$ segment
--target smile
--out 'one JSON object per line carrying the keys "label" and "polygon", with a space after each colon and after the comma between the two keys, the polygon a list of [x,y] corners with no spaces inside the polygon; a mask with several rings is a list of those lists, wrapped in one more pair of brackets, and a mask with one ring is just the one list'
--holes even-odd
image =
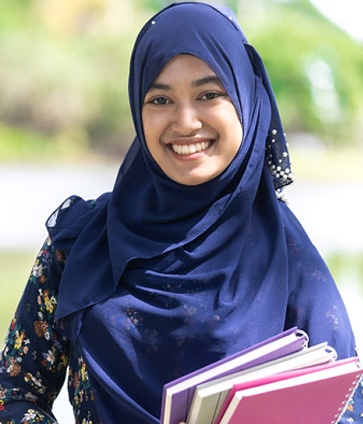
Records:
{"label": "smile", "polygon": [[187,144],[180,145],[176,144],[172,144],[171,147],[174,152],[180,155],[191,155],[195,153],[201,152],[209,148],[212,143],[211,141],[204,141],[199,143],[186,145]]}

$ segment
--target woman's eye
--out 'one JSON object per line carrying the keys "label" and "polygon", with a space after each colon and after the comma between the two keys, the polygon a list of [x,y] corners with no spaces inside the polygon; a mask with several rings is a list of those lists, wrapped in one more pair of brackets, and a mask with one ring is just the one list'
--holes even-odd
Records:
{"label": "woman's eye", "polygon": [[155,105],[163,105],[168,104],[168,99],[167,99],[164,97],[157,97],[152,99],[148,102]]}
{"label": "woman's eye", "polygon": [[211,92],[210,93],[206,93],[201,96],[201,99],[204,100],[212,100],[218,97],[222,96],[222,94],[221,93]]}

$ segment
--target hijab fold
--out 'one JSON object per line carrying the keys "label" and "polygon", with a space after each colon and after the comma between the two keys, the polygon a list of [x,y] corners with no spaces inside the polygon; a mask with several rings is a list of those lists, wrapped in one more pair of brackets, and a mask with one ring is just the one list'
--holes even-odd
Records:
{"label": "hijab fold", "polygon": [[[292,181],[287,146],[279,114],[269,80],[262,61],[253,47],[249,45],[233,14],[227,9],[196,2],[183,2],[168,6],[147,22],[137,38],[131,58],[129,84],[129,98],[136,136],[121,166],[112,193],[107,193],[91,203],[73,195],[47,220],[47,228],[55,246],[68,252],[66,266],[62,277],[56,316],[57,320],[69,317],[112,296],[125,276],[131,280],[136,265],[140,269],[167,263],[180,252],[193,251],[192,265],[186,269],[184,264],[174,268],[168,279],[171,286],[178,281],[180,271],[187,279],[206,280],[210,274],[223,268],[220,286],[233,279],[252,286],[259,284],[260,273],[252,273],[247,282],[238,263],[240,256],[248,263],[252,256],[265,258],[267,252],[277,249],[266,264],[270,278],[284,278],[287,263],[282,225],[278,210],[275,191]],[[239,151],[227,169],[214,179],[198,186],[185,186],[169,179],[150,155],[144,137],[141,118],[142,103],[148,88],[171,58],[179,54],[191,54],[203,60],[219,77],[234,105],[241,120],[244,135]],[[147,273],[137,273],[138,285],[142,287],[149,285]],[[227,248],[239,253],[226,259],[223,252]],[[213,265],[204,259],[213,255]],[[262,233],[268,228],[269,237]],[[246,240],[251,244],[245,250]],[[64,331],[67,336],[67,324]]]}

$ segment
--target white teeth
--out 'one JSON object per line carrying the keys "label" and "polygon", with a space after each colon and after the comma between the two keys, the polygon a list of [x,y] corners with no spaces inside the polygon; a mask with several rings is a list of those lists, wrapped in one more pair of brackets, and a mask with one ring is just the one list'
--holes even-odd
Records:
{"label": "white teeth", "polygon": [[190,155],[194,153],[203,151],[207,149],[211,144],[211,141],[203,141],[203,142],[195,144],[188,145],[184,144],[182,145],[172,144],[171,146],[173,151],[178,154],[183,155]]}

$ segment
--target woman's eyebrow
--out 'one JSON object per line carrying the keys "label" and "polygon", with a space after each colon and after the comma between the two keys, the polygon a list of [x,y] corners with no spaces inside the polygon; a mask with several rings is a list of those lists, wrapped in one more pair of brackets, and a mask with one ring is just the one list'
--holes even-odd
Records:
{"label": "woman's eyebrow", "polygon": [[199,87],[208,84],[213,83],[223,87],[223,86],[219,78],[215,75],[210,75],[194,81],[192,83],[193,88],[194,87]]}
{"label": "woman's eyebrow", "polygon": [[153,90],[171,90],[171,86],[170,85],[156,82],[155,82],[151,84],[148,91]]}
{"label": "woman's eyebrow", "polygon": [[[191,83],[192,87],[199,87],[208,84],[216,84],[222,87],[224,87],[223,86],[219,78],[215,75],[211,75],[196,80]],[[164,90],[169,91],[173,89],[170,85],[155,81],[156,82],[152,83],[148,91],[153,90]]]}

